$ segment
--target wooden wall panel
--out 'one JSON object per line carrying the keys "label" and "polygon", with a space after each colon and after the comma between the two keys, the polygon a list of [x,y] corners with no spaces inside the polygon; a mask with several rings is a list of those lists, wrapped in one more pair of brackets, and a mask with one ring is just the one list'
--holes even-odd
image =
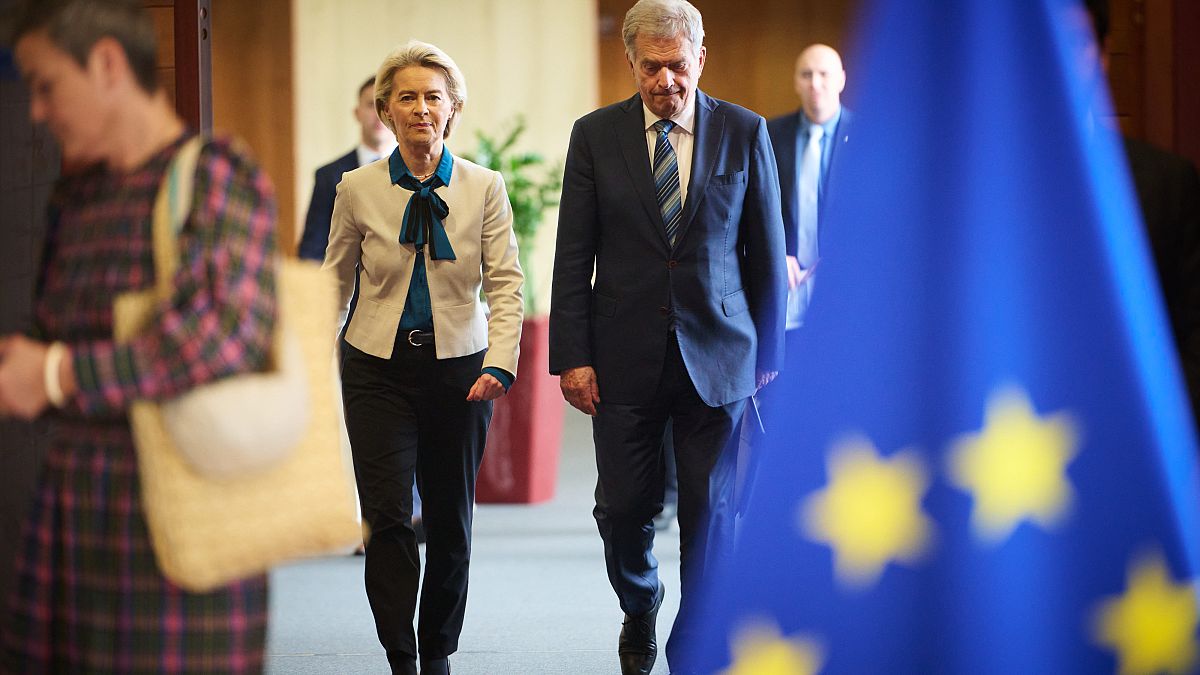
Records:
{"label": "wooden wall panel", "polygon": [[174,60],[176,71],[176,87],[175,98],[176,108],[185,121],[193,128],[205,133],[211,132],[212,126],[211,45],[210,16],[210,0],[176,0],[174,16]]}
{"label": "wooden wall panel", "polygon": [[175,55],[174,6],[152,6],[149,11],[154,22],[156,35],[158,39],[157,66],[158,79],[166,91],[173,105],[176,101],[175,64]]}
{"label": "wooden wall panel", "polygon": [[1146,14],[1144,10],[1145,0],[1111,0],[1109,37],[1107,46],[1108,74],[1114,110],[1119,125],[1123,133],[1140,138],[1144,137],[1146,123],[1144,106],[1146,91],[1145,79],[1142,75],[1145,70],[1145,34]]}
{"label": "wooden wall panel", "polygon": [[1200,87],[1195,86],[1195,73],[1200,72],[1200,42],[1195,37],[1200,34],[1200,3],[1193,0],[1111,0],[1112,22],[1109,45],[1109,81],[1121,130],[1126,134],[1188,157],[1193,162],[1200,166]]}
{"label": "wooden wall panel", "polygon": [[1174,8],[1173,32],[1174,36],[1174,67],[1172,75],[1175,94],[1173,109],[1175,134],[1174,141],[1174,150],[1188,157],[1200,167],[1200,88],[1197,84],[1197,75],[1200,71],[1200,3],[1195,0],[1176,0]]}
{"label": "wooden wall panel", "polygon": [[[230,133],[246,141],[275,186],[279,211],[277,236],[281,251],[293,252],[296,235],[295,200],[294,105],[327,104],[323,102],[294,101],[292,78],[292,0],[211,0],[212,60],[212,120],[217,133]],[[349,110],[351,101],[343,104]]]}
{"label": "wooden wall panel", "polygon": [[191,128],[206,132],[211,130],[211,78],[208,19],[210,0],[145,0],[143,4],[148,10],[154,22],[158,42],[157,67],[159,80],[179,114]]}

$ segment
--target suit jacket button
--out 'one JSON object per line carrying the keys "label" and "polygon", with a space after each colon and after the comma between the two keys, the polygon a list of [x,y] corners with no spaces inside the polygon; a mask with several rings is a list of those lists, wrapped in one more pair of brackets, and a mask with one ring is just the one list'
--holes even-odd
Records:
{"label": "suit jacket button", "polygon": [[658,311],[661,315],[665,316],[669,315],[670,311],[667,307],[663,306],[658,307]]}
{"label": "suit jacket button", "polygon": [[678,265],[677,261],[672,259],[668,261],[667,266],[668,269],[673,269]]}

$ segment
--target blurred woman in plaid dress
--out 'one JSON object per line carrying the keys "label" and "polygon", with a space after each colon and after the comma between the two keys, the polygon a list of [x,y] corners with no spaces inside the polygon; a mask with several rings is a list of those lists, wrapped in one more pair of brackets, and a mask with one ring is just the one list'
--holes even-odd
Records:
{"label": "blurred woman in plaid dress", "polygon": [[3,634],[4,672],[241,673],[262,671],[267,611],[266,577],[256,577],[204,594],[185,593],[158,572],[143,516],[135,450],[126,413],[133,399],[166,399],[215,378],[264,367],[274,320],[275,197],[267,178],[238,146],[222,140],[207,142],[199,158],[192,209],[179,239],[181,258],[171,301],[162,305],[157,321],[130,344],[116,345],[112,338],[112,304],[118,293],[153,286],[151,207],[171,158],[190,135],[156,80],[154,28],[140,1],[124,0],[38,0],[18,24],[14,55],[31,89],[31,118],[49,126],[72,173],[59,180],[51,199],[49,227],[36,304],[37,340],[18,335],[0,336],[0,414],[30,419],[45,414],[52,418],[53,437],[17,560],[17,580]]}

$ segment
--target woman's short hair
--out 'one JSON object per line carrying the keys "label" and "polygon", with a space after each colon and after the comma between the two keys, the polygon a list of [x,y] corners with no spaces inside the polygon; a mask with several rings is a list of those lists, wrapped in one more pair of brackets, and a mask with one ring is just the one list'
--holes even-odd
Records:
{"label": "woman's short hair", "polygon": [[467,90],[464,76],[454,61],[444,52],[433,44],[413,40],[397,48],[386,57],[378,70],[375,81],[375,108],[383,123],[395,132],[394,124],[384,115],[392,92],[395,74],[399,71],[412,66],[431,68],[442,73],[454,111],[449,120],[444,132],[444,138],[449,138],[453,129],[457,124],[460,113],[467,99]]}
{"label": "woman's short hair", "polygon": [[32,33],[44,30],[52,43],[73,58],[81,67],[85,66],[93,46],[104,37],[111,37],[121,46],[140,87],[148,93],[154,93],[159,87],[156,70],[157,44],[153,21],[140,0],[36,0],[28,3],[23,14],[18,15],[12,37],[13,43]]}
{"label": "woman's short hair", "polygon": [[639,0],[625,15],[622,31],[622,36],[627,56],[631,62],[636,61],[635,42],[638,35],[660,39],[670,39],[680,36],[688,39],[697,54],[703,44],[704,32],[701,14],[695,7],[686,0]]}

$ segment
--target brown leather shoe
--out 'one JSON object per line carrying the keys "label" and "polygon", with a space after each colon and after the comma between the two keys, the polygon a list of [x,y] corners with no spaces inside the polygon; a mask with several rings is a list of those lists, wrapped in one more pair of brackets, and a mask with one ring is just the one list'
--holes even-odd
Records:
{"label": "brown leather shoe", "polygon": [[656,617],[665,596],[665,586],[660,582],[654,606],[647,613],[637,616],[625,615],[623,626],[620,636],[618,652],[622,675],[649,675],[655,662],[657,653],[656,632]]}

